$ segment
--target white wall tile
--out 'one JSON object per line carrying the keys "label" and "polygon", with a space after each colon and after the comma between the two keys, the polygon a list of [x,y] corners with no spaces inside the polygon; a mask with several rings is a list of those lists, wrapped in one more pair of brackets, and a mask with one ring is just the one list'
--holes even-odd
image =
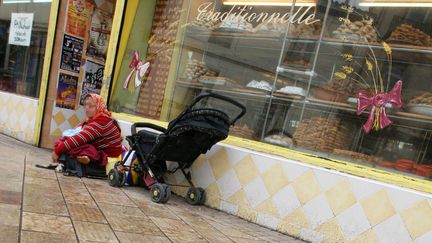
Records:
{"label": "white wall tile", "polygon": [[357,178],[349,178],[349,180],[348,180],[350,184],[354,194],[357,199],[357,201],[361,201],[370,195],[379,190],[384,188],[383,186],[364,180]]}
{"label": "white wall tile", "polygon": [[245,186],[244,185],[244,189],[247,199],[248,197],[249,204],[254,208],[263,202],[270,197],[270,196],[261,177],[257,177]]}
{"label": "white wall tile", "polygon": [[401,218],[398,214],[396,214],[374,227],[373,229],[376,235],[380,242],[381,243],[403,243],[410,242],[411,238],[408,232],[405,227],[403,222]]}
{"label": "white wall tile", "polygon": [[195,170],[192,170],[192,178],[194,178],[197,183],[197,186],[199,186],[205,189],[206,188],[215,181],[215,177],[214,176],[210,165],[207,159],[206,161],[204,161],[200,167]]}
{"label": "white wall tile", "polygon": [[358,202],[338,215],[336,218],[341,229],[344,235],[345,239],[352,240],[359,235],[367,230],[371,227],[363,210],[360,204]]}
{"label": "white wall tile", "polygon": [[293,185],[288,185],[273,195],[273,203],[278,210],[280,217],[283,218],[287,216],[296,209],[301,206],[301,205],[292,186]]}
{"label": "white wall tile", "polygon": [[252,155],[252,158],[259,172],[262,173],[266,172],[269,169],[276,163],[276,160],[272,158],[264,156],[258,155]]}
{"label": "white wall tile", "polygon": [[431,243],[432,241],[432,231],[430,231],[430,232],[423,235],[414,240],[414,243]]}
{"label": "white wall tile", "polygon": [[235,204],[230,203],[225,201],[221,201],[220,206],[220,210],[221,210],[233,215],[237,215],[238,209],[239,206]]}
{"label": "white wall tile", "polygon": [[310,224],[311,224],[312,229],[314,229],[323,223],[330,219],[334,217],[333,213],[323,193],[322,193],[304,205],[303,207],[305,214],[308,219]]}
{"label": "white wall tile", "polygon": [[293,164],[285,161],[281,161],[281,166],[283,167],[285,175],[286,175],[289,181],[293,181],[309,170],[309,168],[297,164]]}
{"label": "white wall tile", "polygon": [[313,170],[322,190],[324,191],[329,189],[345,178],[345,177],[342,176],[335,173],[333,173],[321,170],[315,169]]}
{"label": "white wall tile", "polygon": [[401,212],[403,210],[410,207],[416,203],[420,201],[425,199],[425,198],[421,196],[401,189],[393,188],[388,188],[387,191],[390,198],[397,211]]}
{"label": "white wall tile", "polygon": [[234,149],[227,147],[225,149],[230,162],[233,167],[240,161],[245,157],[249,155],[250,154],[244,151]]}
{"label": "white wall tile", "polygon": [[323,234],[309,229],[304,228],[300,230],[300,235],[299,237],[304,240],[310,242],[315,243],[319,243],[323,242],[324,236]]}
{"label": "white wall tile", "polygon": [[241,189],[241,185],[234,170],[230,169],[229,171],[225,173],[222,177],[217,180],[217,184],[224,200],[231,196],[236,192]]}
{"label": "white wall tile", "polygon": [[258,213],[256,222],[257,224],[265,226],[272,229],[276,229],[278,224],[278,219],[270,215],[261,213]]}

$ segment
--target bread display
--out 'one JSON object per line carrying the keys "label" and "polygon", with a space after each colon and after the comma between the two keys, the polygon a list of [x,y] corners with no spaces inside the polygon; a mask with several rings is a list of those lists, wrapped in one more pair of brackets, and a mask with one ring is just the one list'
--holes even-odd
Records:
{"label": "bread display", "polygon": [[351,22],[352,21],[347,20],[342,24],[335,30],[331,33],[334,38],[340,39],[357,40],[365,40],[365,38],[370,42],[376,42],[378,38],[378,37],[377,33],[372,25],[372,21],[367,20],[363,20]]}
{"label": "bread display", "polygon": [[409,103],[410,104],[418,104],[431,105],[432,107],[432,92],[427,92],[410,100]]}
{"label": "bread display", "polygon": [[[286,32],[288,27],[286,24],[283,24],[271,22],[265,22],[258,25],[254,28],[254,32],[259,33],[277,33],[282,34]],[[296,30],[294,25],[290,25],[289,28],[290,28],[289,33],[290,33],[294,34]]]}
{"label": "bread display", "polygon": [[271,135],[264,138],[264,142],[265,142],[281,146],[287,147],[291,147],[293,144],[293,142],[291,138],[287,136],[283,135],[279,135],[275,134],[276,135]]}
{"label": "bread display", "polygon": [[386,40],[389,42],[403,42],[409,44],[421,46],[429,46],[430,44],[431,39],[429,35],[418,29],[408,24],[402,24],[396,28],[391,34],[389,38]]}
{"label": "bread display", "polygon": [[213,30],[218,28],[220,24],[220,22],[218,21],[214,21],[210,20],[210,21],[203,19],[196,19],[192,22],[191,22],[190,26],[194,27],[201,28],[209,30]]}
{"label": "bread display", "polygon": [[268,91],[272,91],[272,87],[268,82],[263,80],[259,81],[255,80],[253,80],[247,84],[246,87],[260,89]]}
{"label": "bread display", "polygon": [[302,24],[292,25],[290,26],[294,26],[293,31],[296,31],[294,32],[289,31],[295,36],[300,37],[318,37],[320,34],[322,26],[321,22],[317,22],[310,25]]}
{"label": "bread display", "polygon": [[306,96],[306,92],[303,88],[294,86],[286,86],[276,91],[277,92],[287,94],[293,95],[297,95],[305,97]]}
{"label": "bread display", "polygon": [[314,117],[314,118],[302,120],[299,125],[294,134],[293,139],[294,144],[299,147],[314,150],[325,152],[332,152],[336,149],[340,149],[347,150],[351,142],[351,134],[349,130],[345,124],[343,124],[342,119],[336,118],[330,118]]}
{"label": "bread display", "polygon": [[382,160],[382,158],[364,154],[347,150],[338,149],[334,149],[333,154],[339,156],[348,157],[354,160],[364,161],[367,162],[376,163]]}
{"label": "bread display", "polygon": [[237,125],[230,128],[229,134],[235,136],[241,137],[243,138],[254,139],[254,132],[255,131],[251,130],[246,124],[242,126],[241,125]]}
{"label": "bread display", "polygon": [[361,90],[361,86],[351,79],[347,78],[348,79],[334,79],[321,86],[317,88],[313,89],[313,96],[318,99],[339,102],[346,102],[349,97],[356,97],[356,94]]}
{"label": "bread display", "polygon": [[185,69],[183,74],[184,78],[191,80],[195,80],[204,75],[211,76],[216,76],[216,72],[213,71],[209,69],[208,68],[205,64],[204,62],[198,62],[200,61],[194,59],[190,62],[187,65]]}
{"label": "bread display", "polygon": [[220,31],[224,31],[243,32],[254,32],[254,29],[251,23],[247,22],[244,18],[239,18],[233,14],[232,14],[228,16],[222,22],[219,27]]}

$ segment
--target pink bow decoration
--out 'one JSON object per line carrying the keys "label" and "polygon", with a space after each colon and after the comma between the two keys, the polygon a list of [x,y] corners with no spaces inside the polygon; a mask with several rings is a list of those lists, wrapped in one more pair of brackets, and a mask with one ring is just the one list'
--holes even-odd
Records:
{"label": "pink bow decoration", "polygon": [[378,93],[372,97],[370,97],[366,94],[362,92],[358,93],[357,111],[357,115],[359,115],[365,111],[372,104],[372,108],[367,121],[363,126],[364,132],[369,133],[373,128],[376,130],[382,129],[392,124],[392,122],[386,113],[385,106],[387,104],[391,104],[397,108],[401,108],[402,106],[401,96],[402,82],[400,79],[394,86],[390,92],[384,92]]}
{"label": "pink bow decoration", "polygon": [[129,84],[135,72],[135,80],[134,82],[136,87],[140,86],[142,82],[142,80],[150,65],[150,63],[149,62],[143,63],[140,59],[139,61],[139,56],[138,51],[135,51],[134,55],[128,67],[132,69],[125,81],[123,87],[124,89],[128,89]]}

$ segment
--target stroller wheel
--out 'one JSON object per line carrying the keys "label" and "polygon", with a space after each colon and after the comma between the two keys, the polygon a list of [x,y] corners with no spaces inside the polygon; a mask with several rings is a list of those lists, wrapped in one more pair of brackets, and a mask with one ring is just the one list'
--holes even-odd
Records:
{"label": "stroller wheel", "polygon": [[120,185],[120,177],[118,171],[115,169],[111,169],[108,174],[108,179],[110,186],[115,187],[119,185]]}
{"label": "stroller wheel", "polygon": [[119,182],[118,187],[123,187],[125,185],[126,179],[126,173],[124,172],[118,172],[120,177],[120,178]]}
{"label": "stroller wheel", "polygon": [[[164,203],[166,202],[169,197],[166,189],[166,185],[159,183],[154,183],[156,184],[152,185],[150,192],[151,192],[151,200],[156,203]],[[164,201],[165,199],[166,201]]]}
{"label": "stroller wheel", "polygon": [[200,191],[201,195],[200,202],[199,200],[199,205],[203,205],[204,204],[206,200],[206,196],[205,191],[203,188],[200,187],[196,188]]}
{"label": "stroller wheel", "polygon": [[162,184],[165,188],[165,196],[162,202],[162,203],[166,203],[170,198],[171,194],[171,190],[170,186],[166,185],[167,184]]}
{"label": "stroller wheel", "polygon": [[186,202],[192,205],[199,205],[203,203],[203,199],[206,199],[204,198],[203,198],[205,194],[204,195],[204,191],[202,188],[190,187],[187,192],[185,196],[185,198]]}

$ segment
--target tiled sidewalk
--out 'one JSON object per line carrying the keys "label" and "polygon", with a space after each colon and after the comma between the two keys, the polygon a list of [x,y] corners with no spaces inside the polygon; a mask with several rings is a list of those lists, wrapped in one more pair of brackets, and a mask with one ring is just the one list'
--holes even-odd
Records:
{"label": "tiled sidewalk", "polygon": [[227,214],[202,206],[194,207],[185,203],[182,198],[173,196],[167,204],[163,205],[152,203],[148,192],[141,188],[125,187],[121,189],[110,187],[105,180],[83,179],[72,177],[66,177],[53,171],[36,168],[34,164],[44,164],[50,162],[50,151],[33,147],[4,136],[0,134],[0,242],[120,242],[302,242],[292,238],[253,224]]}

